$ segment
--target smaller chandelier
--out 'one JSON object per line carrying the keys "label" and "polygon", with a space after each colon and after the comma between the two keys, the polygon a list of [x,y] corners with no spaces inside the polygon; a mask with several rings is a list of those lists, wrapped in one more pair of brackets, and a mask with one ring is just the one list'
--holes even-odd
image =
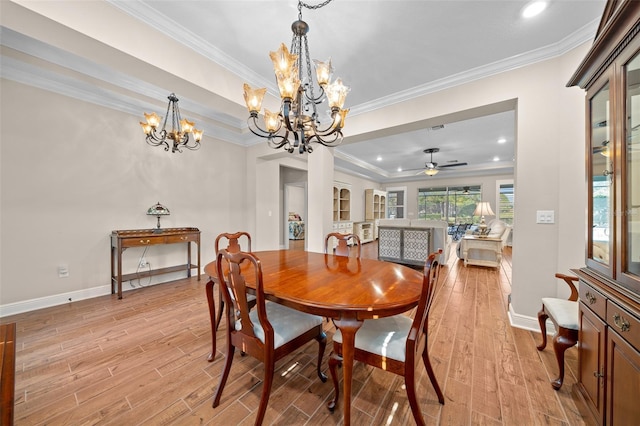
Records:
{"label": "smaller chandelier", "polygon": [[[157,130],[160,123],[161,119],[155,112],[150,114],[144,113],[147,123],[139,122],[146,136],[147,143],[153,146],[164,146],[165,151],[177,152],[182,152],[182,148],[186,148],[190,150],[196,150],[200,148],[200,141],[203,135],[203,131],[194,128],[195,123],[181,118],[178,103],[178,99],[173,92],[168,97],[169,101],[166,114],[160,131]],[[170,113],[171,115],[171,128],[168,132],[166,128]],[[193,141],[190,140],[189,133],[193,136]]]}
{"label": "smaller chandelier", "polygon": [[[329,3],[329,0],[318,6],[311,6],[298,1],[298,20],[292,24],[293,37],[290,52],[283,42],[276,52],[270,52],[281,100],[280,112],[271,112],[265,108],[264,113],[265,129],[260,127],[258,117],[266,88],[255,89],[244,83],[244,97],[249,114],[248,123],[250,131],[256,135],[267,139],[270,147],[276,149],[283,148],[291,154],[297,147],[301,154],[306,152],[311,153],[313,149],[310,144],[316,142],[329,147],[337,146],[343,139],[342,130],[348,110],[342,109],[349,89],[338,77],[334,82],[330,82],[333,70],[330,59],[325,62],[314,60],[316,71],[316,80],[319,91],[317,97],[314,93],[314,83],[311,70],[311,62],[307,40],[308,24],[302,20],[302,6],[312,9],[317,9]],[[326,99],[330,109],[330,123],[323,124],[316,107]],[[293,141],[290,140],[290,133],[293,134]]]}

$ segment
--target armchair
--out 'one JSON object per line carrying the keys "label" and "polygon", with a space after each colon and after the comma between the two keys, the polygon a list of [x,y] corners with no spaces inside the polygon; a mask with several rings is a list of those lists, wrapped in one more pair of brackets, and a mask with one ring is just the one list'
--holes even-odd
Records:
{"label": "armchair", "polygon": [[568,300],[556,298],[542,298],[542,308],[538,315],[538,319],[542,334],[542,343],[536,348],[541,351],[546,347],[547,340],[546,327],[546,322],[547,318],[551,320],[555,327],[556,332],[553,338],[553,347],[558,365],[559,372],[559,376],[551,382],[552,387],[556,390],[560,389],[563,383],[564,375],[564,354],[567,349],[575,345],[578,341],[579,327],[579,311],[578,292],[573,282],[578,281],[578,277],[555,273],[556,277],[565,281],[571,290],[571,294]]}

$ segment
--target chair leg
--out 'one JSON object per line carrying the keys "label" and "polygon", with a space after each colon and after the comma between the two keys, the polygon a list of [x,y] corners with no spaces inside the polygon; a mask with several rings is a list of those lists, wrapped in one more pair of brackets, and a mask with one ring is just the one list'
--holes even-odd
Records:
{"label": "chair leg", "polygon": [[334,387],[334,395],[333,400],[329,401],[327,405],[328,409],[332,412],[334,411],[338,401],[339,397],[339,382],[336,370],[336,367],[341,363],[342,359],[340,355],[334,352],[329,356],[328,364]]}
{"label": "chair leg", "polygon": [[210,314],[211,330],[212,346],[212,350],[208,357],[208,362],[213,362],[216,356],[216,337],[217,323],[215,317],[215,301],[213,295],[214,282],[210,279],[206,284],[205,288],[209,309]]}
{"label": "chair leg", "polygon": [[262,393],[260,403],[257,414],[255,425],[262,425],[270,396],[270,393],[273,381],[273,378],[275,367],[273,358],[268,360],[265,360],[265,364],[264,366],[265,370]]}
{"label": "chair leg", "polygon": [[326,334],[322,331],[316,338],[319,344],[317,364],[317,375],[324,384],[327,380],[327,376],[321,371],[322,361],[326,346]]}
{"label": "chair leg", "polygon": [[214,409],[219,405],[221,396],[227,380],[228,378],[235,351],[235,347],[230,343],[230,338],[228,338],[228,342],[224,368],[219,382],[218,387],[214,396],[214,400],[212,405]]}
{"label": "chair leg", "polygon": [[[410,406],[416,425],[421,426],[426,426],[421,410],[418,403],[416,395],[415,376],[414,371],[409,374],[405,373],[405,385],[407,396]],[[405,366],[406,369],[409,366]]]}
{"label": "chair leg", "polygon": [[542,342],[538,347],[537,345],[537,349],[541,351],[545,349],[547,342],[546,321],[548,318],[548,316],[545,311],[543,306],[541,310],[539,311],[538,316],[538,320],[540,327],[542,335]]}
{"label": "chair leg", "polygon": [[422,355],[424,365],[437,396],[440,404],[444,404],[445,403],[443,394],[437,380],[431,364],[427,349],[427,345],[425,343],[425,348]]}
{"label": "chair leg", "polygon": [[558,365],[559,375],[556,379],[551,382],[552,387],[556,390],[558,390],[562,387],[565,371],[564,357],[565,351],[576,344],[577,338],[572,340],[572,339],[565,336],[558,332],[553,339],[553,345],[554,351]]}

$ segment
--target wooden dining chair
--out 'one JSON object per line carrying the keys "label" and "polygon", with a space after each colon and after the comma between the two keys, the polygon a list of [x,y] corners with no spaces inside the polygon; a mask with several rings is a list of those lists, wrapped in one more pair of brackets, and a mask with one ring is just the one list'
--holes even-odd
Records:
{"label": "wooden dining chair", "polygon": [[[415,422],[419,425],[426,425],[416,396],[416,369],[421,358],[440,403],[444,405],[444,397],[435,376],[428,354],[428,316],[439,275],[440,265],[438,261],[442,250],[429,255],[424,264],[421,296],[413,319],[403,314],[376,319],[366,320],[355,335],[354,359],[404,377],[407,395]],[[336,369],[342,359],[342,333],[337,329],[333,337],[333,352],[328,361],[334,387],[334,399],[327,404],[330,410],[334,410],[339,397],[339,385]]]}
{"label": "wooden dining chair", "polygon": [[[214,315],[214,304],[213,289],[214,285],[218,283],[218,276],[211,276],[205,287],[209,307],[212,332],[212,339],[216,339],[216,332],[221,322],[225,304],[223,296],[222,286],[218,286],[219,298],[219,308],[217,312],[217,316]],[[234,233],[221,233],[216,238],[214,244],[216,256],[226,241],[226,250],[230,252],[241,252],[241,241],[246,241],[247,252],[251,252],[251,235],[247,232],[242,231]],[[249,294],[248,299],[249,307],[252,308],[256,303],[255,296]],[[215,350],[212,351],[208,358],[209,362],[215,361]]]}
{"label": "wooden dining chair", "polygon": [[[263,286],[263,278],[260,260],[251,253],[243,252],[232,253],[222,248],[216,258],[218,279],[223,285],[223,294],[225,301],[232,309],[226,309],[229,325],[226,330],[227,346],[225,363],[213,401],[213,408],[218,406],[229,374],[236,348],[264,363],[264,376],[262,393],[255,424],[260,426],[264,417],[271,390],[276,362],[314,339],[318,341],[317,375],[325,383],[328,377],[320,370],[326,345],[326,336],[323,330],[323,317],[308,314],[288,308],[275,302],[266,302]],[[255,283],[255,288],[257,304],[255,309],[250,310],[247,296],[245,276]]]}
{"label": "wooden dining chair", "polygon": [[[352,250],[356,252],[355,256],[360,259],[361,255],[361,245],[360,238],[355,234],[329,233],[325,239],[325,253],[329,253],[333,250],[335,255],[340,256],[349,256]],[[335,249],[329,250],[329,245],[332,237],[337,239],[337,244]],[[353,246],[350,248],[349,244],[350,240]]]}
{"label": "wooden dining chair", "polygon": [[556,332],[553,337],[553,348],[556,358],[559,372],[559,376],[551,382],[552,387],[556,390],[560,389],[563,383],[565,369],[564,366],[564,355],[566,350],[573,346],[578,342],[579,332],[579,311],[578,292],[574,284],[580,278],[559,273],[555,273],[556,277],[565,281],[570,288],[571,292],[569,299],[551,298],[542,298],[542,308],[538,314],[538,321],[541,329],[542,337],[542,343],[536,348],[541,351],[545,348],[547,343],[546,320],[550,319],[554,325]]}

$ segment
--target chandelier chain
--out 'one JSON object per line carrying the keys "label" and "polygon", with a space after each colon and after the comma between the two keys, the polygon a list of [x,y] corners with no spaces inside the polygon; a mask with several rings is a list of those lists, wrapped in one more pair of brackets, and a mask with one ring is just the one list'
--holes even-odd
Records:
{"label": "chandelier chain", "polygon": [[312,5],[299,1],[299,9],[301,5],[308,9],[318,9],[323,7],[329,4],[329,3],[334,0],[325,0],[325,1],[316,5]]}
{"label": "chandelier chain", "polygon": [[317,101],[314,94],[314,88],[312,83],[311,66],[311,62],[310,58],[308,54],[309,50],[308,45],[308,40],[305,34],[304,39],[304,48],[307,53],[306,57],[307,81],[307,85],[309,92],[310,96],[307,97],[311,101],[310,103],[313,109],[312,118],[314,121],[317,120],[317,112],[316,105]]}
{"label": "chandelier chain", "polygon": [[319,9],[329,4],[329,3],[334,0],[326,0],[323,2],[316,5],[312,5],[305,3],[300,0],[298,2],[298,19],[302,21],[302,7],[304,7],[311,10]]}

